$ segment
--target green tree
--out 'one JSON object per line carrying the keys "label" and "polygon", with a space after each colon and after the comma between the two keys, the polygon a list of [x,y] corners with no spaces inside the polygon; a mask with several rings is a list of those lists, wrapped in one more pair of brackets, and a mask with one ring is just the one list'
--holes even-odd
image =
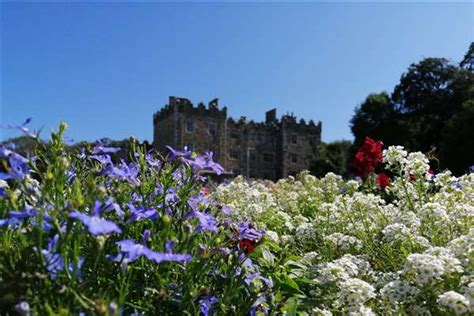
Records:
{"label": "green tree", "polygon": [[469,47],[468,51],[464,57],[460,64],[460,67],[470,71],[474,71],[474,42],[472,42]]}
{"label": "green tree", "polygon": [[452,64],[448,60],[441,58],[426,58],[418,63],[411,65],[406,73],[402,75],[400,82],[395,88],[392,97],[395,108],[406,128],[409,136],[405,144],[410,150],[429,151],[434,147],[439,148],[441,133],[447,121],[462,108],[462,104],[466,101],[467,91],[473,80],[472,73]]}
{"label": "green tree", "polygon": [[474,86],[470,91],[471,98],[464,103],[462,109],[451,118],[447,123],[442,132],[442,138],[440,148],[440,159],[446,167],[456,174],[461,174],[467,171],[468,166],[474,165],[474,110]]}
{"label": "green tree", "polygon": [[385,92],[370,94],[362,104],[356,108],[355,113],[350,122],[350,128],[355,138],[353,147],[358,148],[363,143],[366,135],[374,139],[383,141],[387,145],[403,145],[407,137],[403,123],[400,119],[400,115],[396,110],[390,96]]}
{"label": "green tree", "polygon": [[311,164],[310,171],[313,175],[320,177],[324,176],[326,173],[331,172],[344,176],[348,176],[348,168],[347,168],[349,156],[349,150],[352,144],[350,141],[344,140],[327,143],[321,143],[316,149],[315,157]]}

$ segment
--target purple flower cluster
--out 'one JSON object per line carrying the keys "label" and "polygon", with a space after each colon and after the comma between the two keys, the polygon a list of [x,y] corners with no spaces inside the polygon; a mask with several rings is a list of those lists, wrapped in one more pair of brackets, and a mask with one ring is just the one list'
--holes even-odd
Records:
{"label": "purple flower cluster", "polygon": [[176,254],[171,252],[175,244],[175,242],[166,241],[165,252],[159,252],[149,249],[146,244],[150,236],[150,231],[146,229],[142,236],[142,243],[136,243],[131,240],[122,240],[115,243],[120,247],[120,253],[115,257],[111,259],[118,262],[123,262],[128,263],[132,262],[143,256],[149,260],[154,261],[159,264],[166,261],[173,262],[189,262],[193,257],[189,254]]}
{"label": "purple flower cluster", "polygon": [[29,160],[26,158],[4,147],[0,147],[0,157],[8,160],[9,164],[9,168],[7,172],[0,172],[0,180],[5,180],[12,179],[23,180],[25,176],[30,173]]}
{"label": "purple flower cluster", "polygon": [[170,152],[168,157],[168,161],[170,161],[177,158],[181,158],[183,162],[190,166],[194,174],[198,174],[199,170],[210,169],[218,175],[220,175],[225,169],[219,164],[213,161],[213,152],[206,152],[203,156],[192,157],[192,152],[187,150],[187,148],[183,151],[175,151],[172,147],[168,146],[167,147]]}
{"label": "purple flower cluster", "polygon": [[103,207],[99,201],[96,201],[91,216],[77,211],[73,211],[69,213],[69,217],[81,221],[83,225],[87,227],[90,233],[94,235],[107,235],[113,233],[121,233],[122,231],[117,224],[111,221],[101,218],[101,213],[105,212],[111,209],[115,208],[119,210],[119,215],[121,214],[121,210],[116,203],[111,202]]}

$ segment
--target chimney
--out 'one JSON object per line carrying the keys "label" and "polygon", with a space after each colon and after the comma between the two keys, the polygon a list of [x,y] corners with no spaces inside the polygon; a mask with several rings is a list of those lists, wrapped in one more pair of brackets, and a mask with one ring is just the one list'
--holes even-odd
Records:
{"label": "chimney", "polygon": [[276,110],[275,108],[266,112],[266,119],[265,121],[268,125],[268,123],[272,123],[276,121],[277,120],[276,117]]}
{"label": "chimney", "polygon": [[208,108],[211,109],[211,108],[218,109],[218,98],[214,98],[216,99],[211,100],[208,105]]}

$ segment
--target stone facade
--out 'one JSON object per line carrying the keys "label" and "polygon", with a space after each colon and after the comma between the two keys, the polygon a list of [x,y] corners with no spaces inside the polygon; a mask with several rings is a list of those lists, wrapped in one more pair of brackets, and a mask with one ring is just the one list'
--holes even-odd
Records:
{"label": "stone facade", "polygon": [[317,125],[311,120],[307,123],[302,119],[298,122],[293,115],[285,115],[278,119],[275,108],[267,112],[265,122],[257,123],[242,117],[238,120],[227,117],[227,107],[220,109],[217,99],[212,100],[207,107],[201,102],[196,107],[186,98],[170,97],[167,105],[155,114],[153,118],[154,134],[153,146],[159,150],[164,150],[167,145],[177,149],[182,149],[186,146],[194,151],[201,153],[208,151],[214,152],[214,160],[220,163],[226,170],[234,175],[240,174],[253,178],[262,178],[274,180],[291,175],[308,168],[316,147],[321,141],[321,121]]}

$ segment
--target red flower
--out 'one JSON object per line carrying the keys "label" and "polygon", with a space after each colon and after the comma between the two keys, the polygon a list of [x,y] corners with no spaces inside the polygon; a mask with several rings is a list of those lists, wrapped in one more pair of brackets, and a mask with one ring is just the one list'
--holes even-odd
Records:
{"label": "red flower", "polygon": [[379,186],[382,190],[390,184],[390,178],[384,173],[380,173],[375,180],[375,181]]}
{"label": "red flower", "polygon": [[374,171],[375,167],[382,161],[382,148],[383,144],[370,138],[371,137],[366,137],[364,143],[356,154],[352,166],[357,172],[360,177],[365,177]]}
{"label": "red flower", "polygon": [[203,187],[201,190],[201,193],[206,196],[207,195],[209,194],[209,189],[207,187]]}
{"label": "red flower", "polygon": [[247,239],[244,239],[239,242],[239,247],[244,250],[246,254],[249,254],[254,252],[254,248],[255,242]]}

